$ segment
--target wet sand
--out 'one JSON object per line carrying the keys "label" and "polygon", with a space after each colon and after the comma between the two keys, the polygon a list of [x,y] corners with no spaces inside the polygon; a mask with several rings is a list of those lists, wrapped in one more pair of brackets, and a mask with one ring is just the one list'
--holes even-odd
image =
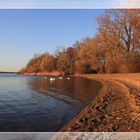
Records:
{"label": "wet sand", "polygon": [[107,74],[85,75],[78,75],[80,76],[91,79],[96,80],[102,83],[103,87],[99,92],[98,96],[87,106],[72,120],[61,129],[60,131],[75,132],[110,132],[139,132],[140,130],[140,73],[135,73],[137,74]]}

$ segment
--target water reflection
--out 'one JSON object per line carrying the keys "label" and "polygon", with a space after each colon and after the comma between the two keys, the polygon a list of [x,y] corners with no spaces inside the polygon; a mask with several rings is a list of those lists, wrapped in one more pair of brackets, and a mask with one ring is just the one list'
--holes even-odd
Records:
{"label": "water reflection", "polygon": [[71,77],[69,81],[66,76],[61,79],[60,80],[57,76],[55,81],[50,81],[50,77],[49,76],[45,79],[44,77],[35,77],[28,79],[27,83],[30,87],[32,90],[37,91],[40,93],[45,94],[50,96],[55,97],[55,94],[58,98],[58,95],[65,95],[71,97],[76,100],[81,102],[82,104],[86,104],[92,99],[96,96],[96,94],[101,87],[100,83],[88,79],[77,77],[78,78],[72,77]]}
{"label": "water reflection", "polygon": [[71,77],[69,80],[65,77],[60,80],[57,76],[55,81],[50,81],[50,77],[45,78],[40,76],[33,76],[5,75],[0,75],[0,132],[45,132],[58,131],[63,125],[74,117],[91,99],[95,97],[101,85],[97,82],[82,78],[77,78]]}

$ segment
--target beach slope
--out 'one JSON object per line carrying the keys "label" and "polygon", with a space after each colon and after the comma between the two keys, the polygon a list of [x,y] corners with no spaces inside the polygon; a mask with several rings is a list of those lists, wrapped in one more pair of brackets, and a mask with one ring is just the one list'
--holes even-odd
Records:
{"label": "beach slope", "polygon": [[100,91],[97,97],[87,106],[71,121],[63,127],[60,131],[74,132],[98,132],[96,131],[103,132],[101,131],[108,132],[132,132],[136,131],[139,132],[140,130],[140,73],[135,73],[137,74],[107,74],[85,75],[80,75],[83,77],[99,81],[103,84],[103,88]]}

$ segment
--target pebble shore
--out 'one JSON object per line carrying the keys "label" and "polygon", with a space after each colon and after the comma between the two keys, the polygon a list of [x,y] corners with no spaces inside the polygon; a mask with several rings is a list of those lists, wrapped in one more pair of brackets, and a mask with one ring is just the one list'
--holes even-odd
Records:
{"label": "pebble shore", "polygon": [[93,79],[99,81],[103,84],[103,87],[99,92],[98,96],[87,106],[71,121],[63,127],[60,131],[65,132],[140,132],[140,74],[118,74],[114,75],[110,74],[98,74],[96,75],[82,75],[82,77]]}

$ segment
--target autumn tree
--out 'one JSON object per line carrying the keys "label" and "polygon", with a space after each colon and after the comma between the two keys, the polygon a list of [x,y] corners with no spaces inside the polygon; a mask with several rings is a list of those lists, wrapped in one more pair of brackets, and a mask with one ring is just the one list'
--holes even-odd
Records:
{"label": "autumn tree", "polygon": [[[78,73],[98,73],[101,67],[100,68],[101,64],[100,57],[98,49],[98,47],[95,43],[95,39],[93,38],[87,38],[83,40],[82,43],[76,45],[78,45],[78,46],[76,46],[80,48],[78,52],[77,55],[76,61],[75,62],[75,66]],[[80,47],[79,46],[80,45]]]}
{"label": "autumn tree", "polygon": [[134,70],[130,69],[130,71],[129,71],[130,65],[135,65],[133,62],[135,61],[131,58],[135,58],[134,55],[138,55],[139,45],[139,34],[140,30],[138,27],[138,20],[140,15],[139,14],[139,10],[107,10],[107,12],[102,16],[97,18],[99,25],[98,33],[101,39],[102,44],[104,48],[106,56],[105,59],[106,63],[106,67],[109,69],[108,72],[121,72],[121,66],[126,69],[128,68],[127,72],[130,72]]}
{"label": "autumn tree", "polygon": [[35,55],[34,56],[28,63],[26,67],[26,71],[30,73],[33,72],[40,72],[41,70],[40,65],[43,58],[43,56],[39,54]]}
{"label": "autumn tree", "polygon": [[56,58],[53,56],[47,53],[45,54],[43,54],[43,56],[42,60],[40,64],[40,67],[43,72],[51,72],[55,70],[56,70]]}
{"label": "autumn tree", "polygon": [[39,55],[35,55],[28,63],[26,67],[21,70],[21,72],[52,72],[53,70],[57,70],[65,74],[84,73],[111,73],[134,72],[140,72],[140,10],[129,9],[117,9],[115,10],[108,10],[101,16],[97,18],[98,25],[98,29],[96,35],[90,38],[88,37],[80,41],[76,41],[72,47],[67,48],[57,48],[55,55],[51,55],[47,53]]}
{"label": "autumn tree", "polygon": [[66,74],[73,74],[75,71],[74,63],[75,61],[75,50],[71,47],[66,49],[65,49],[59,54],[57,62],[57,69],[61,72],[65,73]]}

